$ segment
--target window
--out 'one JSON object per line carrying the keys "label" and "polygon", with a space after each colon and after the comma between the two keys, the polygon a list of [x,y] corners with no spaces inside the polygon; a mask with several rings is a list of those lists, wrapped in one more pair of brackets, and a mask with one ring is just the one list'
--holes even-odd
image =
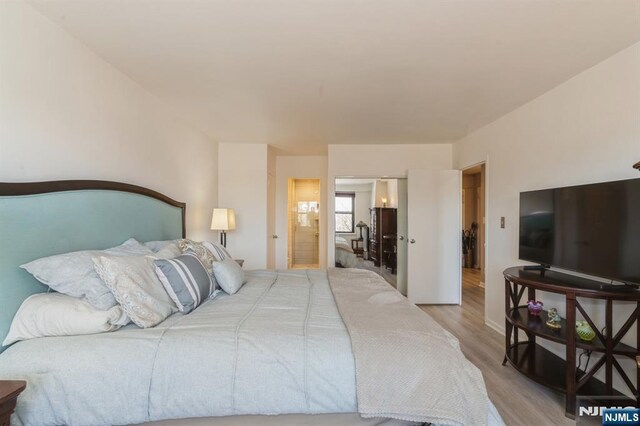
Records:
{"label": "window", "polygon": [[336,193],[335,200],[335,213],[336,233],[354,233],[354,207],[355,193]]}

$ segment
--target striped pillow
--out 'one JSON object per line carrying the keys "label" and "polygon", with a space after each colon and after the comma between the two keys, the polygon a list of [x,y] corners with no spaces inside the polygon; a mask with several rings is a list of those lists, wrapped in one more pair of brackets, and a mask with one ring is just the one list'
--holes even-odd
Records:
{"label": "striped pillow", "polygon": [[185,314],[189,313],[217,291],[217,283],[207,271],[205,267],[196,254],[189,250],[184,253],[180,256],[172,259],[160,259],[154,261],[155,272],[162,283],[165,289],[180,311]]}
{"label": "striped pillow", "polygon": [[209,250],[217,261],[222,262],[225,258],[233,259],[224,246],[223,246],[215,242],[206,241],[201,244]]}

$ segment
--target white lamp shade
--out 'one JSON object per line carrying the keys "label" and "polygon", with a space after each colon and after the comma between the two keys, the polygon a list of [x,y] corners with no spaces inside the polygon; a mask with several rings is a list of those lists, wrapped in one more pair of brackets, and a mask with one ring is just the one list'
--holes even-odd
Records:
{"label": "white lamp shade", "polygon": [[236,228],[235,219],[235,214],[233,209],[223,208],[214,208],[213,213],[211,224],[211,229],[214,230],[225,230],[223,231],[233,230]]}

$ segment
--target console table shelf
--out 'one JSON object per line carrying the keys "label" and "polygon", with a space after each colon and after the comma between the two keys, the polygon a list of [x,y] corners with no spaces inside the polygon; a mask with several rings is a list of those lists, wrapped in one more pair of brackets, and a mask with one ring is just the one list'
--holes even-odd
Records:
{"label": "console table shelf", "polygon": [[[632,287],[608,285],[600,282],[553,271],[528,271],[520,266],[504,270],[505,284],[505,356],[503,365],[508,362],[520,372],[535,381],[558,391],[566,393],[565,410],[566,417],[575,418],[577,395],[612,398],[612,404],[626,403],[637,406],[640,401],[637,389],[640,382],[640,352],[637,346],[640,342],[640,292]],[[527,300],[536,300],[536,290],[565,295],[566,318],[561,321],[561,328],[553,329],[546,326],[548,311],[542,311],[539,316],[530,314],[526,305],[520,304],[526,290]],[[605,304],[605,331],[601,332],[579,302],[577,297],[603,300]],[[613,329],[613,301],[635,301],[635,310],[618,330]],[[579,313],[596,332],[596,337],[590,341],[580,340],[576,332],[576,317]],[[602,354],[600,359],[594,359],[586,372],[577,368],[577,350]],[[565,345],[565,359],[561,358],[537,343],[537,337]],[[618,363],[617,357],[631,358],[636,361],[636,373],[633,382]],[[613,370],[619,374],[635,399],[624,398],[624,394],[613,388]],[[634,323],[636,324],[636,348],[621,342]],[[605,372],[605,382],[598,380],[593,376],[602,368]],[[526,341],[520,341],[519,329],[526,335]],[[597,400],[601,406],[603,400]]]}
{"label": "console table shelf", "polygon": [[[561,329],[552,329],[546,326],[546,322],[548,319],[548,312],[543,310],[539,316],[531,315],[528,310],[527,306],[520,306],[515,309],[511,309],[510,313],[505,316],[507,320],[520,329],[528,331],[532,334],[562,344],[566,344],[567,340],[567,323],[565,319],[561,320]],[[581,340],[576,335],[575,340],[575,344],[577,348],[597,352],[606,352],[607,348],[600,340],[594,339],[589,342]],[[637,354],[636,348],[622,343],[619,343],[612,348],[615,355],[622,355],[634,358]]]}
{"label": "console table shelf", "polygon": [[[520,342],[519,344],[511,346],[508,359],[516,369],[538,383],[564,393],[566,393],[567,389],[565,375],[567,364],[565,360],[548,350],[537,344],[531,345],[527,342]],[[592,377],[580,388],[581,394],[588,395],[607,395],[606,385],[602,382]],[[624,396],[621,392],[614,390],[611,396],[618,397]],[[584,370],[576,370],[579,378],[584,375]],[[634,406],[636,401],[631,401]]]}

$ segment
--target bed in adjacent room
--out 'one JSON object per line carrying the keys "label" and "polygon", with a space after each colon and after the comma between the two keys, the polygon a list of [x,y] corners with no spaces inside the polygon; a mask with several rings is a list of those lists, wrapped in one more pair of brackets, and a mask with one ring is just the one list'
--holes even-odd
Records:
{"label": "bed in adjacent room", "polygon": [[335,236],[335,258],[336,266],[340,266],[346,268],[352,268],[356,266],[357,262],[357,257],[353,250],[345,238],[337,234]]}
{"label": "bed in adjacent room", "polygon": [[[25,379],[29,385],[19,399],[12,423],[19,424],[137,424],[174,419],[208,418],[207,424],[249,421],[253,424],[274,424],[272,415],[280,415],[278,424],[300,424],[301,415],[316,415],[306,420],[320,424],[411,424],[427,422],[447,424],[502,424],[501,418],[487,397],[482,375],[461,353],[455,338],[371,271],[338,268],[327,271],[244,271],[244,285],[232,290],[224,286],[187,310],[179,293],[170,296],[181,311],[172,310],[164,320],[146,329],[132,323],[117,330],[91,334],[31,338],[12,344],[0,354],[0,379]],[[16,311],[29,296],[46,293],[47,288],[18,266],[37,258],[88,249],[106,249],[133,238],[140,242],[153,240],[184,241],[184,205],[144,188],[112,183],[71,181],[40,184],[0,184],[0,234],[13,244],[0,255],[0,337],[5,338]],[[213,269],[227,260],[216,258]]]}

